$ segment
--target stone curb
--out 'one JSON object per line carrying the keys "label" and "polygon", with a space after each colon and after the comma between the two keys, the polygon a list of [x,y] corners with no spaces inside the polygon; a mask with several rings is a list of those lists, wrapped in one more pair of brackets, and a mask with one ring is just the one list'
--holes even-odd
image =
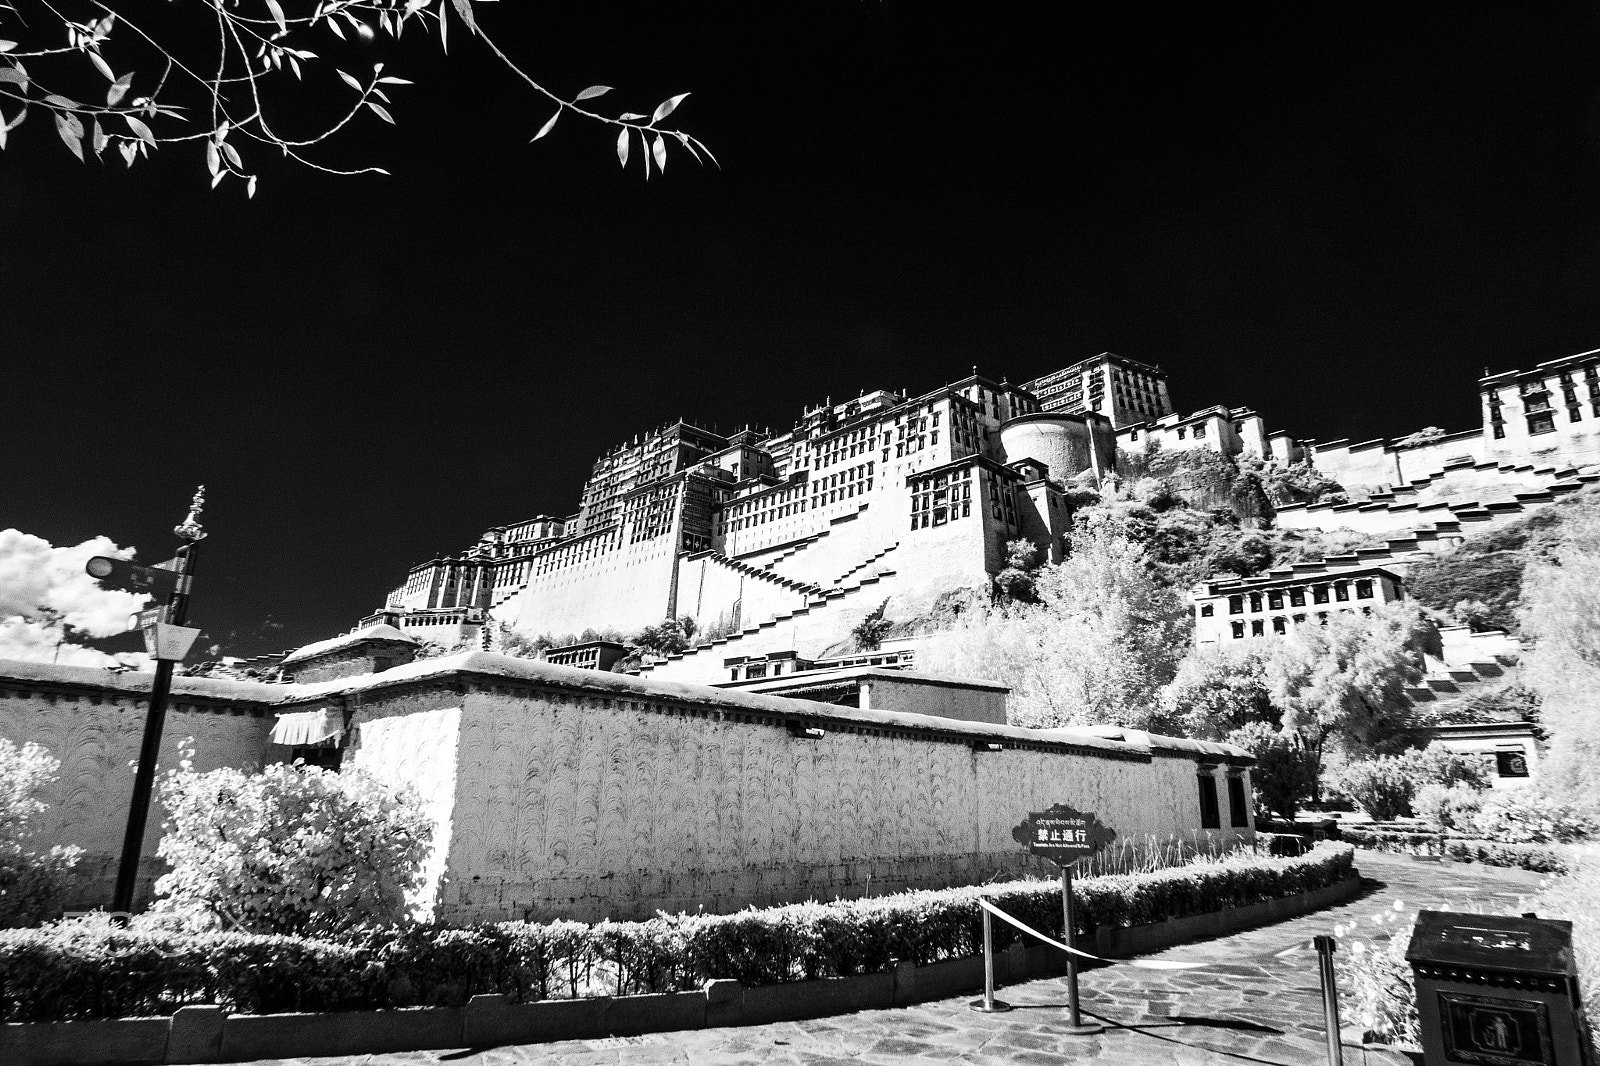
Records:
{"label": "stone curb", "polygon": [[[10,1066],[76,1066],[80,1064],[188,1064],[498,1046],[789,1021],[942,999],[983,985],[983,958],[975,956],[920,966],[901,961],[891,972],[749,988],[734,980],[708,981],[701,991],[514,1004],[505,995],[477,995],[462,1008],[428,1008],[262,1016],[226,1015],[215,1006],[186,1006],[170,1018],[111,1019],[40,1023],[7,1023],[0,1027],[0,1061]],[[1321,889],[1250,906],[1123,929],[1103,929],[1081,939],[1082,950],[1113,957],[1147,954],[1191,940],[1214,937],[1311,913],[1358,895],[1362,880],[1354,877]],[[996,955],[996,983],[1009,984],[1064,972],[1064,956],[1046,945],[1026,946],[1019,941]]]}

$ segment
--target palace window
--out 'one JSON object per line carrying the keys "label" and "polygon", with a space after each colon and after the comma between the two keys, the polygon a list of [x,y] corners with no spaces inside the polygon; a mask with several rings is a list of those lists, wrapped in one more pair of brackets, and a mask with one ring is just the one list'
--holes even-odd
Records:
{"label": "palace window", "polygon": [[1264,624],[1264,620],[1256,619],[1251,622],[1251,630],[1252,636],[1265,636]]}
{"label": "palace window", "polygon": [[1193,434],[1196,439],[1206,437],[1206,428],[1205,424],[1195,425]]}
{"label": "palace window", "polygon": [[1336,601],[1344,602],[1350,599],[1348,582],[1340,582],[1335,584],[1334,589],[1334,597]]}
{"label": "palace window", "polygon": [[1187,428],[1181,426],[1176,429],[1177,438],[1181,440],[1187,438]]}
{"label": "palace window", "polygon": [[1290,589],[1289,600],[1291,606],[1305,606],[1305,590],[1301,588]]}
{"label": "palace window", "polygon": [[1242,639],[1245,635],[1244,622],[1240,621],[1235,621],[1231,623],[1232,635],[1234,639]]}
{"label": "palace window", "polygon": [[1553,432],[1555,428],[1553,413],[1546,411],[1539,414],[1533,414],[1528,417],[1528,435],[1536,435]]}
{"label": "palace window", "polygon": [[1578,405],[1574,404],[1568,407],[1569,421],[1575,422],[1581,420],[1581,411]]}
{"label": "palace window", "polygon": [[1229,596],[1229,614],[1242,614],[1244,611],[1244,599],[1242,595]]}
{"label": "palace window", "polygon": [[1280,616],[1272,618],[1272,627],[1274,634],[1283,635],[1286,631],[1286,623],[1284,618]]}
{"label": "palace window", "polygon": [[1283,606],[1283,594],[1281,590],[1273,590],[1268,593],[1268,604],[1270,609],[1275,610],[1280,610]]}
{"label": "palace window", "polygon": [[1242,776],[1234,774],[1227,778],[1230,812],[1230,827],[1246,827],[1249,823],[1247,802]]}
{"label": "palace window", "polygon": [[1201,606],[1199,613],[1201,617],[1212,617],[1214,614],[1214,605],[1208,603]]}
{"label": "palace window", "polygon": [[1313,587],[1313,602],[1317,604],[1321,604],[1329,602],[1329,590],[1327,585],[1318,585]]}
{"label": "palace window", "polygon": [[1201,828],[1216,829],[1221,827],[1220,814],[1216,778],[1210,773],[1202,773],[1198,776],[1199,796],[1201,819]]}
{"label": "palace window", "polygon": [[1359,580],[1355,583],[1356,591],[1356,595],[1358,599],[1368,599],[1373,598],[1373,582],[1367,579]]}
{"label": "palace window", "polygon": [[1263,609],[1262,598],[1260,593],[1250,593],[1250,610],[1253,612],[1259,612]]}

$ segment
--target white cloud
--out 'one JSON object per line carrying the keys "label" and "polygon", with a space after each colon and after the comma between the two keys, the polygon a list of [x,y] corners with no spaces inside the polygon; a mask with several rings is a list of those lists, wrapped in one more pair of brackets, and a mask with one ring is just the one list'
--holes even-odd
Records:
{"label": "white cloud", "polygon": [[0,657],[81,665],[106,665],[138,659],[143,656],[112,655],[69,642],[56,646],[62,634],[39,618],[41,608],[60,613],[68,626],[89,637],[106,637],[126,631],[128,616],[148,604],[148,595],[103,588],[83,570],[89,558],[99,555],[132,559],[135,549],[121,547],[103,535],[74,546],[55,547],[44,539],[13,529],[0,530]]}

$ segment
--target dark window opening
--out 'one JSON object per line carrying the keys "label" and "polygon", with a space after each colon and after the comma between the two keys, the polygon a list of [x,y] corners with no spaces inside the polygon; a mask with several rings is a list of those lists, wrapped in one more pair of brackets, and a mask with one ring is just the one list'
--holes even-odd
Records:
{"label": "dark window opening", "polygon": [[1243,779],[1239,776],[1231,776],[1227,779],[1230,810],[1230,827],[1248,827],[1248,810]]}
{"label": "dark window opening", "polygon": [[1201,818],[1201,828],[1208,829],[1221,828],[1219,801],[1215,776],[1203,774],[1198,777]]}

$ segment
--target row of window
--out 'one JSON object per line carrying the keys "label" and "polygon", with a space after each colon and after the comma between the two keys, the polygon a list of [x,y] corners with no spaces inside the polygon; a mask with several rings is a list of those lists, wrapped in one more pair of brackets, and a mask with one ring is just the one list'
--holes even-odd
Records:
{"label": "row of window", "polygon": [[[1246,613],[1246,601],[1250,613],[1259,613],[1265,610],[1282,610],[1286,605],[1295,607],[1307,605],[1307,589],[1301,586],[1288,589],[1276,589],[1229,596],[1229,615]],[[1331,601],[1346,602],[1351,598],[1351,582],[1340,581],[1330,584],[1319,584],[1311,587],[1311,603],[1323,604]],[[1355,599],[1372,599],[1375,595],[1373,579],[1358,579],[1354,583]],[[1212,603],[1201,606],[1200,616],[1209,617],[1213,614]]]}
{"label": "row of window", "polygon": [[[1276,616],[1270,619],[1273,635],[1286,635],[1289,619],[1284,616]],[[1265,626],[1266,620],[1256,619],[1250,622],[1249,636],[1260,637],[1266,635]],[[1246,636],[1245,621],[1232,621],[1231,626],[1232,639],[1242,639]],[[1306,613],[1297,613],[1291,617],[1294,624],[1298,625],[1307,623],[1308,617]],[[1318,624],[1324,626],[1328,625],[1329,611],[1316,612]],[[1372,609],[1369,605],[1361,608],[1363,615],[1371,615]]]}

